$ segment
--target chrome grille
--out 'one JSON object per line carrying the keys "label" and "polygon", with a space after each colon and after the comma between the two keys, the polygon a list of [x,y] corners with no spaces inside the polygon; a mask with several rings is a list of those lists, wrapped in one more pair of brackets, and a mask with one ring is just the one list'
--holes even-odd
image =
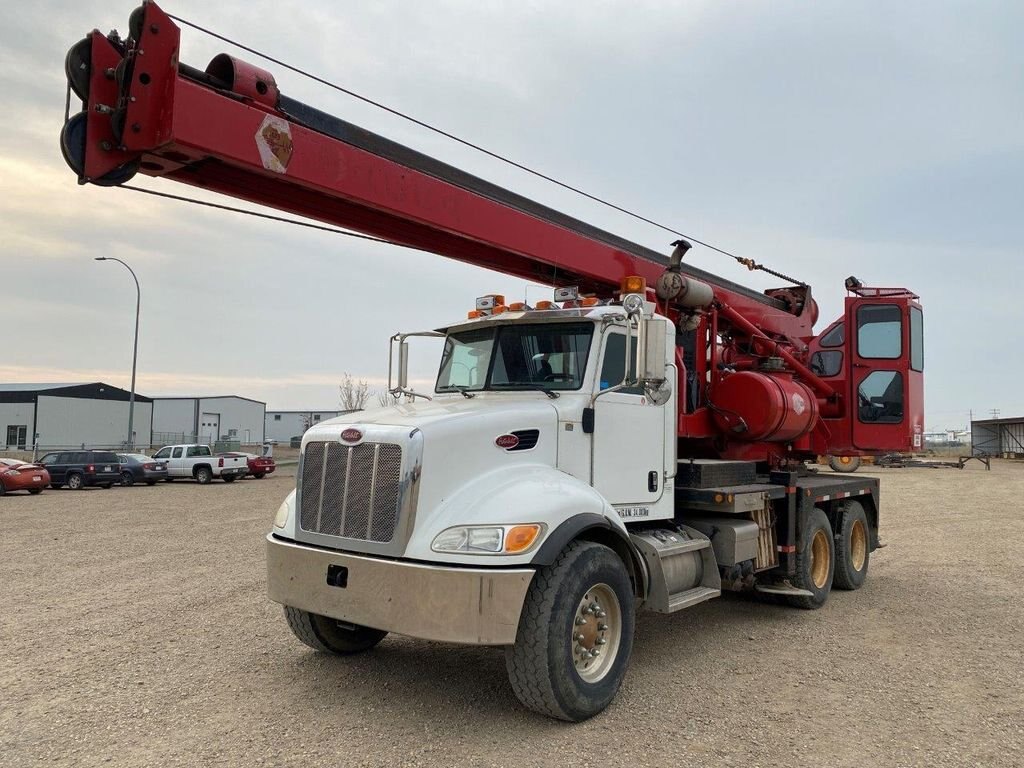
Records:
{"label": "chrome grille", "polygon": [[355,446],[348,446],[335,442],[317,441],[308,443],[304,450],[300,497],[300,524],[303,531],[358,540],[384,543],[392,541],[399,523],[400,513],[402,449],[398,444],[366,442]]}

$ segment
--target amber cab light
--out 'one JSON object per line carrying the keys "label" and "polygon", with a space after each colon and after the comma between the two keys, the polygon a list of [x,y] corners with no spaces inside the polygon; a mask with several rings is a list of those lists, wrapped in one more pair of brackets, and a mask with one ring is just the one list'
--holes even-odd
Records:
{"label": "amber cab light", "polygon": [[525,311],[527,308],[525,302],[514,302],[508,305],[509,311]]}
{"label": "amber cab light", "polygon": [[467,315],[467,319],[475,319],[483,316],[483,312],[476,310],[470,310]]}
{"label": "amber cab light", "polygon": [[551,301],[544,300],[538,301],[535,308],[539,310],[546,310],[555,308],[555,303]]}
{"label": "amber cab light", "polygon": [[642,295],[646,295],[646,280],[641,276],[627,276],[621,279],[620,288],[620,294],[637,293]]}
{"label": "amber cab light", "polygon": [[536,540],[541,530],[541,526],[536,524],[513,526],[506,531],[504,551],[511,553],[516,553],[528,550]]}
{"label": "amber cab light", "polygon": [[580,307],[590,307],[599,305],[599,300],[595,297],[584,297],[579,300]]}

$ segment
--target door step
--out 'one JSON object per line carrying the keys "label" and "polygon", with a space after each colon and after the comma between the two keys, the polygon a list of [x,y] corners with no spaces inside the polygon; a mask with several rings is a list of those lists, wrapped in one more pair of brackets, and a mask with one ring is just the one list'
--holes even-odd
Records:
{"label": "door step", "polygon": [[675,612],[716,597],[720,596],[722,590],[703,587],[698,587],[679,593],[669,596],[667,613]]}
{"label": "door step", "polygon": [[762,593],[790,596],[796,596],[813,597],[814,595],[811,591],[795,587],[785,583],[777,583],[775,584],[756,584],[755,590]]}

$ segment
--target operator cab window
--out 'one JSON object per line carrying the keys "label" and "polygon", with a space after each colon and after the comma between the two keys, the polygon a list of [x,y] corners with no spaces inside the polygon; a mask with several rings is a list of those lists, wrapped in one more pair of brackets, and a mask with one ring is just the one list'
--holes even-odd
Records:
{"label": "operator cab window", "polygon": [[857,339],[858,353],[862,358],[881,359],[898,359],[902,354],[902,333],[901,308],[895,305],[861,305],[857,311]]}
{"label": "operator cab window", "polygon": [[843,359],[843,353],[838,350],[825,350],[816,352],[811,356],[809,366],[812,372],[823,377],[830,377],[835,376],[841,372]]}
{"label": "operator cab window", "polygon": [[834,347],[843,346],[845,339],[845,323],[841,322],[821,337],[820,344],[821,347]]}
{"label": "operator cab window", "polygon": [[910,333],[911,369],[917,371],[923,371],[924,359],[923,316],[922,310],[917,307],[910,307]]}
{"label": "operator cab window", "polygon": [[903,376],[897,371],[874,371],[862,380],[858,388],[858,414],[861,421],[866,423],[889,424],[902,422],[904,409],[903,390]]}

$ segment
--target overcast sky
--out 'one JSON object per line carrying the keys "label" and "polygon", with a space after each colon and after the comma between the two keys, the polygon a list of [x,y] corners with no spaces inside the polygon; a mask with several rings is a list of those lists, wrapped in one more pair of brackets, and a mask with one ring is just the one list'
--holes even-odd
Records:
{"label": "overcast sky", "polygon": [[[366,3],[166,0],[164,8],[687,232],[810,282],[822,307],[822,328],[842,311],[843,279],[852,273],[870,285],[904,285],[921,294],[926,316],[928,428],[961,427],[974,414],[1024,415],[1024,266],[1024,4],[1017,2],[578,2],[380,2]],[[438,326],[464,316],[478,294],[524,295],[524,282],[433,256],[109,189],[77,186],[57,147],[65,96],[63,61],[67,49],[93,27],[125,31],[133,2],[44,0],[22,5],[0,28],[0,86],[7,109],[0,151],[0,280],[4,335],[0,381],[103,381],[128,387],[135,298],[130,276],[118,264],[93,262],[95,255],[116,255],[134,266],[143,288],[138,389],[142,394],[238,394],[265,400],[270,408],[334,408],[343,371],[383,386],[390,334]],[[283,92],[666,253],[671,236],[558,190],[286,71],[274,72]],[[761,289],[773,283],[699,247],[690,253],[694,264]],[[201,68],[226,45],[185,28],[181,60]],[[162,191],[195,194],[170,182],[139,177],[139,183]],[[425,353],[417,358],[420,376],[434,373]]]}

